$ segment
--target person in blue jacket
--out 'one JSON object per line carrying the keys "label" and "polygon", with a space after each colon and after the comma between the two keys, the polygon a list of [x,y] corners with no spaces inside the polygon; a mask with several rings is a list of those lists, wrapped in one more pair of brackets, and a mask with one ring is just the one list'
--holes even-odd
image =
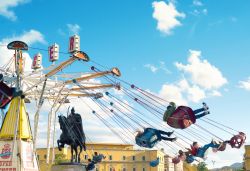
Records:
{"label": "person in blue jacket", "polygon": [[87,171],[93,171],[95,168],[95,162],[90,159],[88,159],[88,163],[89,162],[86,168]]}
{"label": "person in blue jacket", "polygon": [[107,157],[102,154],[98,154],[97,152],[94,152],[94,155],[92,161],[94,161],[95,163],[99,163],[103,160],[101,159],[105,159]]}
{"label": "person in blue jacket", "polygon": [[[176,141],[177,138],[176,137],[172,138],[170,136],[174,133],[172,132],[167,132],[160,130],[152,128],[144,128],[144,130],[143,132],[139,131],[138,132],[135,138],[136,144],[142,147],[152,148],[156,143],[162,140],[174,142],[172,141]],[[167,136],[164,136],[165,135]]]}
{"label": "person in blue jacket", "polygon": [[153,167],[154,167],[158,166],[160,162],[160,158],[158,156],[157,159],[150,162],[150,166]]}
{"label": "person in blue jacket", "polygon": [[192,146],[191,144],[191,149],[187,148],[187,149],[193,156],[197,157],[204,158],[205,156],[206,151],[210,148],[214,148],[218,149],[220,146],[221,145],[215,142],[216,141],[211,141],[210,143],[203,146],[198,146],[200,145],[196,142],[193,142]]}

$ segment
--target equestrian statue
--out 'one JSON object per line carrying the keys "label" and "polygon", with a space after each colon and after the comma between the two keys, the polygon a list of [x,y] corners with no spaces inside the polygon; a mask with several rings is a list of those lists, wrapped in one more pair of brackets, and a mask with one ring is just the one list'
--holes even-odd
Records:
{"label": "equestrian statue", "polygon": [[[58,147],[59,151],[61,151],[65,144],[69,145],[71,148],[71,162],[81,163],[80,162],[80,155],[83,148],[85,152],[86,150],[86,145],[85,143],[86,139],[85,134],[83,130],[81,114],[75,113],[75,111],[74,107],[73,107],[69,116],[66,117],[62,115],[58,116],[59,118],[60,130],[61,128],[62,132],[58,141],[57,139]],[[80,148],[79,154],[78,151],[78,145]],[[74,151],[75,153],[75,162],[74,159]]]}

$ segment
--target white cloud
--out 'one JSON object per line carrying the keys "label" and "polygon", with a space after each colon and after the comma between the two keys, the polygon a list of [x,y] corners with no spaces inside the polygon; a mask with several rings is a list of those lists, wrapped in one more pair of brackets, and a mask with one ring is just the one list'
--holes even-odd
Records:
{"label": "white cloud", "polygon": [[203,6],[203,3],[199,0],[193,0],[193,5],[196,6]]}
{"label": "white cloud", "polygon": [[43,35],[39,31],[32,29],[29,31],[27,31],[22,34],[18,36],[14,36],[2,39],[1,43],[8,43],[12,41],[17,40],[23,41],[29,45],[36,43],[41,43],[45,44],[46,42]]}
{"label": "white cloud", "polygon": [[[0,39],[0,44],[6,45],[12,41],[17,40],[23,41],[27,43],[29,45],[31,45],[35,43],[46,43],[44,37],[39,31],[31,29],[30,31],[25,32],[21,35],[17,36],[8,37],[1,40]],[[8,62],[10,60],[14,53],[14,51],[10,50],[8,50],[6,46],[1,46],[0,49],[0,66],[2,66]],[[32,69],[30,69],[31,67],[32,60],[31,58],[27,52],[25,52],[24,51],[23,56],[25,59],[25,70],[27,71]]]}
{"label": "white cloud", "polygon": [[187,102],[192,102],[197,103],[206,98],[206,94],[205,91],[198,86],[196,85],[190,85],[186,79],[183,79],[173,84],[164,84],[159,92],[160,96],[169,101],[171,101],[175,102],[179,105],[185,105],[189,103]]}
{"label": "white cloud", "polygon": [[159,62],[160,64],[156,66],[152,64],[146,64],[143,66],[151,71],[151,72],[156,73],[156,72],[161,70],[165,72],[167,74],[171,74],[171,72],[166,66],[164,61],[161,61]]}
{"label": "white cloud", "polygon": [[192,85],[194,86],[191,86],[187,89],[188,95],[189,102],[190,101],[197,103],[199,102],[206,97],[205,92],[205,91],[200,88],[196,85]]}
{"label": "white cloud", "polygon": [[221,87],[227,83],[227,79],[224,77],[219,69],[211,64],[206,60],[199,59],[201,58],[201,51],[189,50],[188,64],[184,64],[176,62],[175,64],[177,68],[181,71],[183,71],[191,76],[191,81],[195,84],[199,85],[199,86],[208,90],[217,89]]}
{"label": "white cloud", "polygon": [[78,34],[81,28],[80,27],[78,24],[67,24],[68,29],[71,35],[72,34]]}
{"label": "white cloud", "polygon": [[210,94],[210,96],[215,96],[219,97],[223,95],[218,91],[217,90],[213,90]]}
{"label": "white cloud", "polygon": [[250,91],[250,76],[247,80],[243,81],[239,81],[239,87],[245,89],[245,90]]}
{"label": "white cloud", "polygon": [[156,73],[156,71],[159,69],[157,67],[151,64],[145,64],[144,67],[148,68],[151,72]]}
{"label": "white cloud", "polygon": [[14,7],[15,7],[21,4],[28,2],[30,0],[1,0],[0,3],[0,15],[1,15],[13,21],[14,21],[18,18],[17,17],[14,12],[14,11],[10,9]]}
{"label": "white cloud", "polygon": [[153,9],[154,7],[153,18],[157,20],[157,29],[163,33],[167,35],[170,35],[175,27],[180,26],[182,25],[180,21],[176,18],[185,18],[185,14],[181,12],[177,11],[174,3],[170,1],[168,4],[166,2],[162,1],[156,2],[158,1],[155,1],[152,3]]}
{"label": "white cloud", "polygon": [[164,84],[161,89],[159,93],[160,96],[164,99],[165,99],[170,102],[172,101],[179,105],[187,105],[187,101],[186,100],[183,96],[182,91],[180,87],[174,84]]}
{"label": "white cloud", "polygon": [[206,98],[211,97],[218,97],[223,95],[219,92],[219,88],[220,88],[227,83],[226,77],[224,78],[219,69],[214,66],[206,60],[200,59],[201,55],[201,51],[196,51],[190,50],[190,54],[188,58],[188,64],[185,65],[177,62],[176,61],[175,65],[179,70],[183,72],[182,75],[186,73],[190,75],[190,77],[181,79],[175,83],[169,84],[167,83],[163,85],[159,93],[161,97],[169,101],[173,101],[180,105],[184,105],[190,103],[188,102],[198,103]]}

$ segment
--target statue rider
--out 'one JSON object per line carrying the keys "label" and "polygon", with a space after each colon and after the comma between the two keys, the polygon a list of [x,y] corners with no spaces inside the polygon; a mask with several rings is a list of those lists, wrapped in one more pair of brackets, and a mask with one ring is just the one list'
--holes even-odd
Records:
{"label": "statue rider", "polygon": [[75,115],[75,111],[74,107],[72,107],[70,115],[67,117],[68,119],[74,116],[72,115]]}
{"label": "statue rider", "polygon": [[70,125],[73,126],[75,123],[76,125],[77,120],[80,119],[81,121],[81,118],[77,118],[80,116],[76,114],[75,111],[74,107],[72,107],[71,112],[68,116],[67,119]]}

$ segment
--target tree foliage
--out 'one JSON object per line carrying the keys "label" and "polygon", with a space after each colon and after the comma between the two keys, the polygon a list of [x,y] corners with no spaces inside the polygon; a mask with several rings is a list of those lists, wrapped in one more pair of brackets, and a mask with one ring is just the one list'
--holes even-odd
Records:
{"label": "tree foliage", "polygon": [[55,157],[55,164],[57,164],[67,161],[66,159],[66,155],[62,154],[56,154]]}
{"label": "tree foliage", "polygon": [[198,171],[208,171],[208,168],[205,166],[208,165],[204,162],[200,162],[197,167]]}

